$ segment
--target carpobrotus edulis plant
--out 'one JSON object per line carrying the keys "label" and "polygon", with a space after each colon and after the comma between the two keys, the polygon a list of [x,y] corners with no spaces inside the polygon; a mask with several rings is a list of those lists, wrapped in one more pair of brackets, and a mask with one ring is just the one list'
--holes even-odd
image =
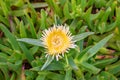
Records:
{"label": "carpobrotus edulis plant", "polygon": [[73,40],[73,37],[69,30],[69,27],[65,25],[64,26],[62,25],[54,25],[54,26],[48,29],[46,29],[43,31],[42,38],[41,37],[42,42],[46,49],[46,54],[47,52],[46,56],[53,56],[53,59],[55,56],[57,61],[62,54],[63,57],[65,53],[67,53],[70,48],[75,48],[76,45],[75,44]]}

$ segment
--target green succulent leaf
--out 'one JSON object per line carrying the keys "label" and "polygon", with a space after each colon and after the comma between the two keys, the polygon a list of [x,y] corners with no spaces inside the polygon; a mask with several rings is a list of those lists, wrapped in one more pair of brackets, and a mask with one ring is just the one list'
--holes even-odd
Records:
{"label": "green succulent leaf", "polygon": [[73,40],[74,41],[76,42],[81,40],[89,36],[90,35],[94,34],[94,32],[84,32],[86,33],[77,34],[79,35],[74,35]]}
{"label": "green succulent leaf", "polygon": [[41,41],[41,40],[36,39],[24,38],[20,38],[22,39],[17,39],[18,41],[23,42],[37,46],[39,46],[44,47],[44,46]]}
{"label": "green succulent leaf", "polygon": [[49,56],[48,55],[47,60],[43,66],[42,66],[41,70],[43,70],[48,67],[48,66],[53,60],[54,59],[53,56]]}

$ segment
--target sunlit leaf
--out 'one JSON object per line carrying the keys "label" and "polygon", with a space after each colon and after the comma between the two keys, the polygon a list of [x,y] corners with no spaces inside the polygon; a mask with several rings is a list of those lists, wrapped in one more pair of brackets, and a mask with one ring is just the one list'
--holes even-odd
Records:
{"label": "sunlit leaf", "polygon": [[24,38],[20,38],[22,39],[17,39],[18,41],[23,42],[34,45],[43,47],[44,46],[41,41],[41,40],[36,39]]}
{"label": "sunlit leaf", "polygon": [[74,35],[73,40],[76,42],[81,40],[89,36],[90,35],[94,34],[94,32],[84,32],[86,33],[77,34],[79,35]]}

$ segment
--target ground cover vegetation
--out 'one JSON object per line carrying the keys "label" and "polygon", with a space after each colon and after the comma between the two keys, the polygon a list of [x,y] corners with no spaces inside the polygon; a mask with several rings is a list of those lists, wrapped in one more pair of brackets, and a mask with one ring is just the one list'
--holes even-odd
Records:
{"label": "ground cover vegetation", "polygon": [[120,80],[120,40],[120,0],[0,0],[0,80]]}

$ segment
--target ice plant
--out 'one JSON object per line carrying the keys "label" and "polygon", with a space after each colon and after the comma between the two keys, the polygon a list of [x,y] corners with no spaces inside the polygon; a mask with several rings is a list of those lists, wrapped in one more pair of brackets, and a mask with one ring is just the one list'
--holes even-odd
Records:
{"label": "ice plant", "polygon": [[41,37],[42,42],[46,49],[46,54],[47,52],[46,56],[51,56],[56,57],[56,59],[57,61],[62,54],[63,57],[65,53],[68,52],[69,49],[71,48],[75,48],[76,45],[74,44],[73,37],[70,32],[69,29],[69,27],[65,25],[64,26],[62,25],[57,25],[59,26],[55,25],[54,26],[50,28],[43,31],[42,38]]}

